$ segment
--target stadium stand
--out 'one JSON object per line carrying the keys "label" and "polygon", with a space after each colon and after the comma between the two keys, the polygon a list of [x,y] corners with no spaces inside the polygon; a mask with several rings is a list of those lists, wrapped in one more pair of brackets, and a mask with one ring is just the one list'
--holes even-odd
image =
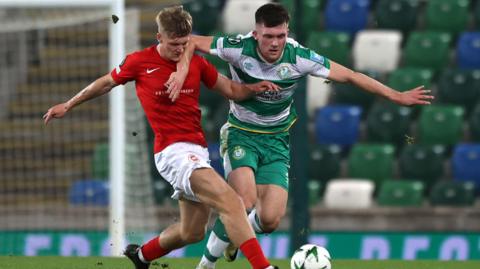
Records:
{"label": "stadium stand", "polygon": [[327,208],[346,209],[356,209],[369,208],[373,203],[373,198],[374,184],[372,181],[363,179],[333,179],[327,184],[324,196],[324,203]]}
{"label": "stadium stand", "polygon": [[343,146],[351,146],[357,142],[359,135],[359,131],[360,117],[362,112],[361,108],[356,106],[336,105],[329,105],[331,106],[326,106],[318,110],[315,119],[315,132],[318,143],[323,144],[335,144]]}
{"label": "stadium stand", "polygon": [[419,1],[417,0],[379,0],[376,5],[375,12],[375,17],[378,28],[383,29],[393,29],[402,31],[403,33],[407,33],[411,31],[416,25],[417,21]]}
{"label": "stadium stand", "polygon": [[379,187],[383,181],[393,177],[394,171],[394,162],[395,146],[388,144],[376,144],[357,143],[353,147],[348,156],[348,175],[352,178],[362,178],[370,180],[373,182],[375,187]]}
{"label": "stadium stand", "polygon": [[354,68],[357,70],[367,70],[377,72],[390,72],[396,69],[400,60],[402,35],[400,32],[391,30],[364,30],[358,32],[355,39],[352,50],[353,54]]}
{"label": "stadium stand", "polygon": [[401,180],[385,180],[382,184],[379,191],[378,195],[377,200],[378,205],[383,206],[413,207],[418,207],[423,205],[424,199],[424,185],[421,181]]}
{"label": "stadium stand", "polygon": [[470,0],[437,0],[433,1],[428,1],[427,4],[425,17],[427,29],[432,30],[443,31],[448,32],[452,34],[457,34],[465,29],[467,25],[468,19],[468,9],[470,4]]}
{"label": "stadium stand", "polygon": [[[480,173],[479,165],[472,156],[459,151],[465,143],[480,142],[480,107],[478,92],[478,36],[470,33],[480,30],[480,1],[476,1],[475,8],[465,10],[461,0],[450,1],[458,4],[448,12],[442,6],[445,1],[437,1],[392,0],[365,1],[359,0],[302,1],[308,8],[303,20],[306,32],[310,32],[306,45],[335,61],[348,66],[356,63],[352,44],[363,31],[392,29],[401,31],[403,36],[399,61],[395,67],[376,77],[402,92],[421,84],[434,91],[437,98],[432,106],[422,109],[419,116],[415,113],[419,108],[397,108],[377,102],[373,97],[347,85],[320,83],[332,89],[327,103],[312,105],[310,121],[314,126],[323,110],[322,106],[335,104],[360,105],[361,117],[355,120],[347,145],[354,147],[349,151],[340,151],[336,139],[343,138],[334,134],[328,138],[320,138],[319,133],[345,131],[335,125],[312,129],[310,135],[326,145],[312,145],[309,155],[309,193],[312,205],[342,207],[342,202],[349,203],[349,196],[331,196],[327,182],[344,175],[367,177],[360,206],[371,209],[374,189],[379,189],[378,204],[384,206],[434,206],[453,205],[472,206],[478,197],[472,189]],[[97,152],[108,137],[108,99],[99,99],[76,108],[71,121],[59,121],[49,130],[44,129],[38,119],[47,107],[56,101],[66,99],[91,80],[108,71],[107,25],[95,23],[84,27],[63,27],[46,30],[42,34],[43,46],[29,48],[33,55],[26,68],[25,80],[16,87],[2,86],[1,101],[9,100],[0,110],[0,205],[53,206],[74,203],[71,197],[75,183],[105,178],[105,148],[101,158]],[[218,152],[218,131],[227,116],[228,103],[215,94],[202,89],[201,103],[205,112],[203,121],[212,152]],[[185,8],[193,13],[195,31],[200,34],[225,31],[219,23],[222,1],[201,0],[185,2]],[[141,8],[141,47],[155,44],[155,25],[153,21],[158,9],[158,0],[127,0],[128,5]],[[390,143],[386,157],[377,157],[372,153],[363,153],[371,170],[386,170],[373,175],[363,167],[353,169],[359,149],[365,143]],[[156,204],[168,207],[164,202],[170,189],[152,169],[153,186]],[[69,224],[101,230],[106,223],[90,223],[86,222]],[[228,73],[225,63],[207,56],[223,72]],[[15,96],[10,101],[4,94],[6,88],[15,89]],[[433,16],[434,12],[443,12],[442,21]],[[214,165],[220,170],[219,158],[214,154]],[[73,143],[79,136],[85,141],[80,144]],[[417,189],[417,183],[423,184],[423,191]],[[438,106],[438,102],[457,106]],[[465,74],[463,79],[455,78],[459,74]],[[374,159],[383,163],[372,165]],[[316,86],[312,86],[312,90],[323,90]],[[475,18],[472,22],[464,19],[469,17]],[[322,189],[327,189],[322,200]],[[103,218],[106,211],[97,214]],[[467,177],[460,172],[470,172]],[[398,172],[394,167],[398,161]],[[47,141],[44,137],[54,137]],[[369,70],[362,70],[370,75]]]}
{"label": "stadium stand", "polygon": [[353,35],[360,30],[364,29],[367,26],[370,2],[369,0],[338,0],[336,1],[328,1],[326,5],[325,12],[325,28],[330,31],[343,31]]}
{"label": "stadium stand", "polygon": [[388,102],[376,102],[368,113],[366,120],[366,124],[367,140],[373,142],[391,143],[397,145],[404,145],[406,138],[410,132],[410,128],[412,116],[412,109],[409,107],[402,107]]}

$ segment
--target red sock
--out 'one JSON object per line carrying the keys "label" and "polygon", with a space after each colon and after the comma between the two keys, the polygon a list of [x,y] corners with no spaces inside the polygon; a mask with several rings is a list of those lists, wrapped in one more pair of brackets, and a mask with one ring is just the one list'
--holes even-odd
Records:
{"label": "red sock", "polygon": [[240,248],[245,257],[248,259],[253,268],[254,269],[264,269],[270,265],[269,261],[267,259],[264,255],[264,254],[256,238],[252,238],[248,240],[241,244]]}
{"label": "red sock", "polygon": [[141,251],[144,259],[149,262],[152,261],[169,253],[171,251],[163,249],[160,245],[160,237],[158,236],[146,243],[141,247]]}

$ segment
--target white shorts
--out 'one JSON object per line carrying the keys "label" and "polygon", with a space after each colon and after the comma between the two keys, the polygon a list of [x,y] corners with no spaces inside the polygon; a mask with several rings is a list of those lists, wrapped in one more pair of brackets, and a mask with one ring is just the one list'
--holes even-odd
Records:
{"label": "white shorts", "polygon": [[172,197],[174,199],[184,198],[193,201],[199,202],[198,198],[196,197],[191,188],[190,177],[193,171],[200,168],[211,168],[210,163],[209,154],[208,149],[196,144],[183,142],[179,142],[170,145],[160,152],[155,154],[155,161],[157,170],[164,179],[170,183],[174,190]]}

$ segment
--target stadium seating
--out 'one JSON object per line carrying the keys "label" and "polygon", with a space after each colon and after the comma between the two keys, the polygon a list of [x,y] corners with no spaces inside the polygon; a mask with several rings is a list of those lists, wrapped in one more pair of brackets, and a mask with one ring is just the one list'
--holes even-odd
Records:
{"label": "stadium seating", "polygon": [[318,143],[323,144],[337,144],[343,146],[349,146],[357,142],[359,134],[360,117],[362,112],[361,108],[357,106],[337,105],[329,105],[331,106],[326,106],[318,110],[315,117],[315,135]]}
{"label": "stadium seating", "polygon": [[427,26],[427,29],[434,30],[450,32],[450,33],[455,34],[461,31],[466,27],[468,20],[468,10],[470,2],[469,0],[437,0],[433,1],[428,1],[427,4],[425,17]]}
{"label": "stadium seating", "polygon": [[183,3],[183,7],[191,14],[193,21],[193,32],[200,34],[207,34],[216,28],[221,12],[220,9],[220,0],[197,0],[195,1],[188,1]]}
{"label": "stadium seating", "polygon": [[358,31],[363,29],[367,26],[368,14],[369,10],[370,2],[369,0],[337,0],[335,1],[328,1],[325,10],[325,28],[329,31],[342,31],[347,32],[353,35]]}
{"label": "stadium seating", "polygon": [[387,102],[378,102],[369,110],[366,120],[366,125],[368,141],[383,143],[390,143],[398,145],[402,145],[406,140],[405,136],[409,134],[409,130],[412,113],[412,108],[408,107],[400,106]]}
{"label": "stadium seating", "polygon": [[313,119],[316,110],[328,104],[328,102],[332,87],[330,81],[324,79],[319,77],[309,76],[307,78],[307,101],[306,99],[308,116]]}
{"label": "stadium seating", "polygon": [[470,116],[469,121],[469,127],[471,140],[475,141],[476,142],[480,142],[480,104],[477,104]]}
{"label": "stadium seating", "polygon": [[334,179],[328,182],[324,195],[324,203],[327,208],[359,209],[364,208],[369,208],[373,202],[373,198],[374,184],[372,181],[363,179]]}
{"label": "stadium seating", "polygon": [[398,162],[400,177],[408,179],[414,179],[422,181],[427,189],[428,189],[439,179],[444,175],[444,166],[446,147],[438,145],[434,146],[418,144],[410,144],[404,146],[400,153]]}
{"label": "stadium seating", "polygon": [[429,69],[421,68],[406,67],[402,67],[397,69],[390,73],[387,84],[394,89],[400,91],[407,91],[419,86],[424,85],[426,89],[430,89],[432,83],[433,75],[433,71]]}
{"label": "stadium seating", "polygon": [[210,160],[210,164],[219,174],[223,176],[224,174],[223,161],[220,155],[220,146],[218,142],[212,142],[208,143],[208,148]]}
{"label": "stadium seating", "polygon": [[480,30],[480,2],[477,0],[476,6],[474,11],[474,15],[476,24],[476,29],[479,30]]}
{"label": "stadium seating", "polygon": [[396,69],[398,65],[401,53],[401,46],[402,36],[401,32],[390,30],[365,30],[357,33],[353,47],[353,52],[354,66],[356,70],[367,70],[379,72],[390,72]]}
{"label": "stadium seating", "polygon": [[347,33],[341,32],[316,32],[311,32],[307,40],[307,47],[328,58],[334,61],[343,65],[350,66],[350,37]]}
{"label": "stadium seating", "polygon": [[92,176],[95,179],[108,180],[109,174],[109,147],[108,143],[99,143],[95,145],[95,146],[92,159],[91,158]]}
{"label": "stadium seating", "polygon": [[68,194],[69,198],[70,204],[75,205],[80,205],[84,206],[88,205],[101,206],[108,206],[109,202],[109,185],[107,181],[99,180],[91,180],[87,179],[73,182]]}
{"label": "stadium seating", "polygon": [[422,108],[418,124],[418,131],[419,139],[422,143],[431,145],[440,144],[451,146],[460,141],[463,133],[463,122],[464,110],[461,106],[445,105],[430,105]]}
{"label": "stadium seating", "polygon": [[[306,0],[300,2],[302,5],[302,12],[301,25],[304,35],[307,36],[312,32],[318,30],[320,22],[323,14],[321,10],[325,1],[326,0]],[[294,33],[297,28],[296,27],[295,0],[280,0],[280,2],[286,7],[289,12],[290,16],[290,20],[289,27],[290,31]]]}
{"label": "stadium seating", "polygon": [[453,152],[451,161],[452,167],[452,171],[454,179],[458,181],[471,181],[475,184],[475,188],[480,192],[480,144],[469,144],[461,143],[456,145]]}
{"label": "stadium seating", "polygon": [[[253,30],[255,26],[255,11],[261,6],[265,4],[271,2],[267,0],[258,0],[254,1],[248,0],[230,0],[226,2],[226,3],[222,13],[222,22],[221,24],[224,32],[229,33],[247,33]],[[195,22],[193,25],[195,26]]]}
{"label": "stadium seating", "polygon": [[407,33],[411,31],[415,26],[417,21],[418,9],[419,0],[379,0],[376,6],[375,13],[375,17],[378,27],[382,29],[393,29],[402,31],[403,33]]}
{"label": "stadium seating", "polygon": [[338,177],[340,173],[341,153],[341,148],[336,145],[310,145],[309,171],[309,178],[325,182],[333,178]]}
{"label": "stadium seating", "polygon": [[410,34],[404,50],[404,58],[406,66],[413,67],[418,67],[429,68],[435,71],[443,69],[447,64],[449,60],[449,46],[452,39],[450,34],[438,32],[421,32],[415,31]]}
{"label": "stadium seating", "polygon": [[377,200],[378,205],[383,206],[400,206],[404,207],[411,206],[417,207],[422,205],[423,203],[424,184],[420,181],[404,180],[385,180],[382,184],[379,191],[378,195]]}
{"label": "stadium seating", "polygon": [[[331,96],[331,102],[336,104],[355,105],[360,106],[364,112],[368,111],[372,104],[374,103],[376,96],[364,90],[349,83],[336,83],[332,83],[333,89]],[[373,72],[362,72],[367,75],[376,79],[380,79],[380,74]],[[363,116],[367,116],[365,112]]]}
{"label": "stadium seating", "polygon": [[315,205],[320,201],[321,191],[321,183],[315,180],[309,180],[307,184],[308,191],[309,205],[311,206]]}
{"label": "stadium seating", "polygon": [[438,97],[443,103],[457,105],[464,107],[464,108],[467,113],[472,110],[480,96],[480,73],[477,71],[470,71],[458,69],[448,69],[443,72],[438,81]]}
{"label": "stadium seating", "polygon": [[348,176],[354,178],[362,178],[372,180],[377,187],[384,180],[393,177],[394,161],[394,157],[395,149],[393,145],[389,144],[371,144],[357,143],[352,148],[348,157]]}
{"label": "stadium seating", "polygon": [[470,182],[441,181],[438,181],[432,189],[430,196],[430,203],[434,206],[472,206],[475,200],[474,189],[474,185]]}
{"label": "stadium seating", "polygon": [[469,69],[480,69],[480,32],[465,32],[460,35],[458,40],[456,54],[457,64],[460,68]]}

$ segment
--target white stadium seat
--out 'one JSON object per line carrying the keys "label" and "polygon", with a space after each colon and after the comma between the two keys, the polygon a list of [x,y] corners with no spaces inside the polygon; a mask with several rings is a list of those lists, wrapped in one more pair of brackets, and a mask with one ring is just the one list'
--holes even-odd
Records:
{"label": "white stadium seat", "polygon": [[354,68],[357,70],[364,70],[382,72],[390,72],[397,68],[401,54],[401,46],[402,36],[401,32],[392,30],[366,30],[358,33],[356,36],[353,47],[353,52]]}
{"label": "white stadium seat", "polygon": [[328,182],[325,193],[324,198],[324,203],[327,208],[358,209],[361,208],[368,208],[372,205],[373,199],[374,184],[372,181],[365,179],[356,179],[345,178],[341,179],[333,179]]}
{"label": "white stadium seat", "polygon": [[322,78],[311,76],[307,76],[307,110],[309,117],[313,117],[315,115],[315,111],[320,108],[327,105],[331,90],[331,83],[326,83],[326,80]]}
{"label": "white stadium seat", "polygon": [[222,20],[223,32],[229,34],[245,34],[253,30],[255,25],[255,11],[261,6],[267,3],[272,2],[267,0],[229,0],[225,5],[222,16]]}

